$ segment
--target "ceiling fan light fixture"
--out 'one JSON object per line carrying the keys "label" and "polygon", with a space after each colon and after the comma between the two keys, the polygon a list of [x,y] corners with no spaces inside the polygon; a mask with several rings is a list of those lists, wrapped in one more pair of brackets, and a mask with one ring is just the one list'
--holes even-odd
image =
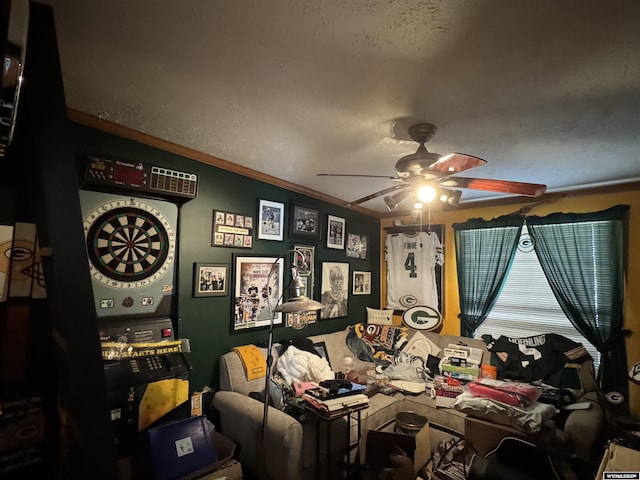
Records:
{"label": "ceiling fan light fixture", "polygon": [[417,195],[419,199],[422,203],[430,203],[436,196],[436,190],[430,185],[423,185],[418,190]]}
{"label": "ceiling fan light fixture", "polygon": [[458,190],[451,191],[441,191],[439,198],[440,201],[449,205],[453,207],[457,207],[460,201],[462,192]]}
{"label": "ceiling fan light fixture", "polygon": [[383,199],[386,205],[388,210],[391,211],[395,210],[397,207],[410,193],[408,189],[405,189],[393,195],[389,195],[384,197]]}

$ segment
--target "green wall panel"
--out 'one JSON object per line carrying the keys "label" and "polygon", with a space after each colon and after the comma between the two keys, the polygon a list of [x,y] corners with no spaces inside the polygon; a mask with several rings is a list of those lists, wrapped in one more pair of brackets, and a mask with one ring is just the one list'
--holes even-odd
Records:
{"label": "green wall panel", "polygon": [[[366,306],[379,307],[379,250],[379,219],[330,204],[268,184],[157,149],[79,125],[74,125],[74,140],[77,153],[89,151],[194,173],[199,176],[198,197],[182,205],[179,230],[178,275],[177,299],[179,308],[178,331],[180,337],[190,339],[192,351],[190,358],[192,364],[191,391],[200,390],[206,385],[218,389],[218,358],[234,346],[253,343],[266,345],[268,333],[266,328],[231,334],[233,279],[233,253],[268,255],[276,256],[291,248],[292,240],[289,236],[289,215],[292,201],[319,208],[323,222],[321,240],[316,243],[315,288],[315,299],[319,299],[322,261],[345,262],[350,263],[350,278],[353,270],[372,271],[372,295],[349,296],[348,317],[322,320],[300,331],[278,326],[274,330],[274,341],[281,341],[298,335],[307,336],[343,329],[346,325],[366,320]],[[236,249],[211,246],[212,214],[214,209],[235,212],[253,216],[256,223],[259,198],[285,203],[284,241],[257,240],[254,232],[253,249]],[[223,297],[192,297],[193,265],[197,262],[227,263],[230,267],[229,294]],[[346,232],[368,236],[367,259],[346,258],[345,250],[326,249],[325,245],[327,213],[345,218]],[[285,288],[290,276],[287,269],[285,273]],[[347,285],[351,293],[351,277]]]}

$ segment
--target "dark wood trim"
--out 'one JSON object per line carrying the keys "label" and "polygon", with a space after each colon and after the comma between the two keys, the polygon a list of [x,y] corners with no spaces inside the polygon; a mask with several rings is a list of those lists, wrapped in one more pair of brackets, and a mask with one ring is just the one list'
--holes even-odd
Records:
{"label": "dark wood trim", "polygon": [[305,195],[319,200],[346,208],[373,217],[380,218],[380,213],[360,206],[350,206],[343,200],[284,180],[250,168],[233,163],[215,156],[173,143],[163,139],[120,125],[104,120],[94,116],[71,108],[67,108],[68,118],[73,122],[146,145],[153,147],[228,171],[291,191]]}
{"label": "dark wood trim", "polygon": [[[412,211],[377,212],[358,205],[351,206],[343,200],[284,180],[244,166],[239,165],[217,157],[155,137],[133,129],[107,121],[86,113],[67,107],[68,118],[73,122],[150,146],[206,164],[251,178],[332,204],[337,205],[367,215],[378,218],[392,218],[409,215]],[[466,202],[461,203],[455,210],[460,210],[520,204],[535,204],[544,203],[562,198],[597,194],[616,193],[640,189],[640,181],[597,187],[591,187],[562,192],[547,193],[534,198],[521,196]]]}
{"label": "dark wood trim", "polygon": [[[629,182],[595,187],[590,187],[568,191],[547,193],[536,197],[525,197],[521,196],[461,203],[458,207],[445,209],[447,211],[462,210],[482,208],[487,208],[499,206],[522,205],[522,213],[524,214],[536,206],[566,198],[590,195],[620,193],[640,190],[640,181]],[[380,213],[381,218],[393,218],[411,215],[411,210],[401,211],[397,211],[385,213]]]}

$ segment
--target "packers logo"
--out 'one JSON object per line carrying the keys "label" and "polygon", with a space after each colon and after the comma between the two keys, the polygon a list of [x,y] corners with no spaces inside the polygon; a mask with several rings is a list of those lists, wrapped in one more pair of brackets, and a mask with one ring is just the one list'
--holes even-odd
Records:
{"label": "packers logo", "polygon": [[12,268],[13,279],[19,281],[27,280],[29,272],[25,272],[26,268],[31,266],[34,253],[34,246],[33,242],[18,239],[14,241],[8,241],[0,244],[0,272],[9,274],[10,264]]}
{"label": "packers logo", "polygon": [[408,327],[419,330],[433,331],[439,329],[442,325],[442,317],[439,311],[432,307],[428,306],[416,306],[405,311],[403,315],[403,321]]}
{"label": "packers logo", "polygon": [[409,308],[416,306],[418,304],[418,300],[416,296],[412,295],[405,295],[401,297],[400,296],[399,303],[403,306]]}

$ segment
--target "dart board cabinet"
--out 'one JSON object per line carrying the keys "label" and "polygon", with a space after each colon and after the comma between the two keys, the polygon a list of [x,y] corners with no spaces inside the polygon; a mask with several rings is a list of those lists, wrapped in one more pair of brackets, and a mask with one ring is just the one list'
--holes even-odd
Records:
{"label": "dart board cabinet", "polygon": [[171,314],[171,302],[174,290],[174,276],[176,243],[177,206],[170,202],[81,190],[80,195],[86,244],[93,289],[97,318],[116,317],[134,317],[167,316]]}

